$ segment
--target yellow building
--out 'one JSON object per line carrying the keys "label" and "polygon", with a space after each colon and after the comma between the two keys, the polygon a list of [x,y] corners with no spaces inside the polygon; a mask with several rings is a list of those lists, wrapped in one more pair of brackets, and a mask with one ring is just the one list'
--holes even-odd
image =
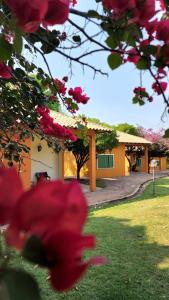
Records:
{"label": "yellow building", "polygon": [[[135,157],[127,157],[126,152],[128,146],[137,147],[142,147],[144,154],[140,159],[135,161],[137,171],[142,172],[148,173],[148,147],[151,143],[144,138],[117,131],[118,141],[119,139],[119,145],[111,150],[101,154],[97,153],[96,156],[96,178],[107,178],[119,176],[126,176],[130,175],[128,158],[129,159],[134,162]],[[64,154],[65,167],[64,168],[64,176],[67,177],[76,176],[76,163],[74,157],[72,153],[67,150]],[[81,177],[86,177],[90,176],[90,168],[88,163],[81,169]]]}
{"label": "yellow building", "polygon": [[[96,191],[96,178],[103,178],[121,176],[130,176],[128,158],[136,165],[136,170],[140,172],[148,172],[148,147],[150,142],[143,138],[121,132],[117,132],[119,143],[118,147],[114,148],[110,151],[105,151],[105,153],[96,153],[96,134],[100,132],[106,132],[111,131],[111,129],[94,123],[87,123],[87,135],[89,139],[89,160],[85,166],[81,169],[81,177],[88,177],[91,191]],[[59,179],[64,180],[65,177],[76,177],[76,164],[75,159],[72,153],[68,151],[56,153],[47,145],[46,141],[42,140],[36,136],[33,141],[27,139],[25,143],[31,149],[29,154],[23,156],[23,163],[19,169],[19,172],[24,185],[25,189],[29,188],[37,179],[37,174],[42,173],[47,173],[51,179]],[[57,123],[73,131],[76,133],[78,129],[78,125],[76,119],[57,112],[51,111],[51,115]],[[133,154],[131,158],[125,154],[128,146],[142,147],[144,154],[137,161]],[[159,158],[158,170],[166,170],[166,158]],[[39,152],[39,145],[41,149]]]}

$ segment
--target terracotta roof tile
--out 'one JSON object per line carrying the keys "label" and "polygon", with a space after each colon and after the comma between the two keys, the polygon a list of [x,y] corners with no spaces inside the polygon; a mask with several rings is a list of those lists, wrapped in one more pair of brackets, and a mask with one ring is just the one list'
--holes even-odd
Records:
{"label": "terracotta roof tile", "polygon": [[[77,129],[75,128],[78,128],[77,121],[78,120],[70,116],[64,115],[64,114],[59,112],[51,111],[50,115],[57,123],[65,127]],[[128,134],[123,132],[117,131],[117,135],[120,143],[135,144],[152,144],[149,141],[141,137],[136,136]],[[101,132],[111,132],[112,129],[108,127],[105,127],[101,125],[89,122],[87,124],[87,128],[93,130]],[[81,124],[84,125],[83,123],[81,120]]]}
{"label": "terracotta roof tile", "polygon": [[117,131],[117,135],[120,143],[135,144],[151,144],[151,142],[141,137],[128,134],[123,132]]}
{"label": "terracotta roof tile", "polygon": [[[78,123],[77,125],[78,120],[70,116],[67,116],[61,113],[53,111],[51,111],[50,116],[59,124],[65,127],[72,128],[78,128]],[[87,124],[87,128],[92,130],[99,131],[103,131],[107,132],[108,130],[110,133],[111,129],[112,128],[102,126],[98,124],[88,122]],[[81,121],[79,122],[83,125],[85,125],[86,124]]]}

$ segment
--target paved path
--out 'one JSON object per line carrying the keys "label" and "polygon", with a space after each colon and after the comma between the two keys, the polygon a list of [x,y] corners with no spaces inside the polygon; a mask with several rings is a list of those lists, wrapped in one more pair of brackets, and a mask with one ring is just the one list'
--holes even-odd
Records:
{"label": "paved path", "polygon": [[[139,173],[135,173],[130,176],[126,176],[113,178],[104,178],[103,180],[105,181],[106,185],[105,189],[100,189],[95,192],[90,192],[85,189],[84,190],[86,196],[89,204],[89,206],[93,206],[108,202],[119,200],[134,196],[139,190],[142,185],[143,184],[148,181],[153,179],[152,178],[152,174]],[[155,175],[156,178],[167,176],[169,172],[160,172]]]}

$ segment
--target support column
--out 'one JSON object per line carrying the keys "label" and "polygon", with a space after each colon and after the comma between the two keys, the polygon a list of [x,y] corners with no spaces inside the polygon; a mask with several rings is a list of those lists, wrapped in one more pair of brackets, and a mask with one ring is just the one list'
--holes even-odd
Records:
{"label": "support column", "polygon": [[95,192],[96,190],[96,137],[95,132],[92,132],[89,138],[90,138],[89,147],[89,176],[90,190],[91,192]]}
{"label": "support column", "polygon": [[148,173],[149,171],[149,166],[148,163],[149,165],[148,156],[148,146],[145,146],[145,172]]}
{"label": "support column", "polygon": [[63,182],[64,180],[64,151],[60,151],[62,152],[59,152],[59,180],[60,178]]}

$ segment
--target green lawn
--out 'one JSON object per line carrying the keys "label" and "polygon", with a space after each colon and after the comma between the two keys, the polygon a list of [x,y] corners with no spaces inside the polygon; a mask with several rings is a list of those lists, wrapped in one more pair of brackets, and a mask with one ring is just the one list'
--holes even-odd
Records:
{"label": "green lawn", "polygon": [[[112,300],[110,299],[119,300],[149,300],[169,299],[169,177],[156,181],[156,197],[152,198],[152,184],[149,185],[143,195],[135,199],[112,205],[112,204],[96,210],[91,210],[88,223],[86,227],[86,232],[92,232],[96,234],[98,242],[97,250],[92,254],[102,255],[108,257],[109,263],[100,267],[91,267],[90,269],[79,285],[67,294],[56,294],[49,289],[46,279],[46,273],[40,269],[32,269],[33,273],[38,276],[42,292],[43,300],[58,300],[62,299],[73,300]],[[17,256],[15,262],[18,266],[24,263]],[[26,264],[25,268],[31,270]]]}

